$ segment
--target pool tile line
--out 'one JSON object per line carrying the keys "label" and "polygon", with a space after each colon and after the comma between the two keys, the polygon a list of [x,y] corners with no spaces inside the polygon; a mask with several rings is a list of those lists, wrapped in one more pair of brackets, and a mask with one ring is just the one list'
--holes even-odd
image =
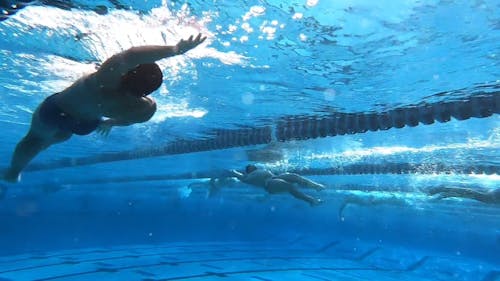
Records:
{"label": "pool tile line", "polygon": [[373,248],[369,250],[357,257],[352,260],[361,261],[365,259],[376,252],[377,251],[381,249],[380,247],[377,247]]}
{"label": "pool tile line", "polygon": [[[92,274],[100,272],[117,272],[125,270],[136,269],[140,269],[148,267],[165,266],[171,266],[172,264],[168,262],[161,262],[157,263],[143,264],[138,264],[120,267],[110,268],[103,268],[75,273],[66,274],[37,279],[34,281],[42,281],[55,280],[59,279]],[[231,258],[211,259],[199,260],[179,261],[174,265],[193,263],[199,264],[209,262],[242,261],[263,260],[261,259],[272,260],[283,260],[288,261],[293,260],[308,259],[331,260],[349,260],[347,259],[338,259],[327,257],[302,256],[300,257],[281,257],[283,256],[267,257],[259,256],[255,257],[236,258],[236,257]],[[373,267],[369,267],[374,270],[379,270],[390,271],[393,269],[385,269],[371,266]]]}
{"label": "pool tile line", "polygon": [[257,280],[266,281],[274,281],[274,280],[267,278],[266,278],[259,276],[252,276],[250,277]]}
{"label": "pool tile line", "polygon": [[340,241],[333,241],[329,243],[318,249],[317,252],[321,252],[319,253],[325,252],[331,248],[334,247],[340,243]]}
{"label": "pool tile line", "polygon": [[136,273],[143,276],[152,277],[156,276],[156,274],[142,270],[135,270],[137,271],[133,271]]}
{"label": "pool tile line", "polygon": [[406,269],[405,271],[409,272],[414,271],[418,269],[424,265],[427,261],[427,260],[431,258],[430,256],[425,256],[423,257],[414,263],[409,265]]}
{"label": "pool tile line", "polygon": [[[164,259],[166,257],[161,257],[164,253],[149,253],[151,254],[133,255],[121,256],[105,257],[94,259],[66,261],[56,262],[48,264],[40,265],[36,265],[17,268],[10,269],[6,270],[0,270],[0,274],[19,271],[30,270],[34,269],[39,268],[69,264],[87,263],[107,261],[114,260],[118,260],[132,258],[150,257],[159,256]],[[243,249],[239,250],[234,250],[230,253],[234,253],[236,252],[241,253],[245,253],[252,252],[250,253],[261,252],[270,252],[265,249]],[[213,254],[215,251],[207,251],[206,250],[202,251],[184,252],[181,254]],[[303,250],[299,250],[296,252],[300,253],[302,252],[306,253],[309,251]],[[275,251],[282,251],[282,249],[275,249]],[[228,251],[221,250],[219,251],[227,253]],[[168,256],[166,258],[169,259],[172,257]],[[171,261],[168,262],[172,263]]]}
{"label": "pool tile line", "polygon": [[[186,248],[190,249],[194,246],[200,246],[206,248],[207,246],[219,248],[222,245],[226,246],[237,245],[247,246],[251,247],[256,245],[260,245],[263,243],[240,242],[234,241],[236,242],[222,242],[218,243],[210,242],[206,244],[202,243],[194,243],[193,245],[183,244],[185,243],[175,244],[162,244],[149,246],[130,248],[120,248],[122,247],[108,249],[104,248],[91,249],[84,249],[77,251],[79,249],[68,250],[72,252],[66,253],[58,253],[50,254],[44,251],[37,253],[31,253],[32,256],[20,258],[13,260],[1,260],[7,256],[0,256],[0,260],[0,264],[15,262],[30,261],[33,259],[63,258],[68,256],[71,258],[76,255],[99,253],[105,253],[107,254],[115,252],[127,252],[139,250],[146,251],[150,250],[165,249],[177,249],[182,250],[182,248]],[[283,243],[284,248],[288,244]],[[281,243],[274,243],[274,245],[278,245]]]}
{"label": "pool tile line", "polygon": [[218,270],[222,270],[224,268],[216,266],[204,263],[202,263],[199,265],[205,267]]}
{"label": "pool tile line", "polygon": [[239,271],[217,272],[207,272],[203,274],[189,275],[158,279],[144,279],[141,281],[163,281],[184,280],[193,278],[210,277],[216,276],[221,277],[229,277],[233,275],[237,275],[259,273],[265,273],[270,272],[275,273],[279,272],[296,271],[360,271],[393,271],[391,270],[387,270],[374,267],[291,267],[287,268],[272,268],[266,269],[244,270]]}
{"label": "pool tile line", "polygon": [[302,273],[300,274],[314,279],[315,279],[323,281],[330,281],[332,280],[323,277],[317,276],[307,273]]}

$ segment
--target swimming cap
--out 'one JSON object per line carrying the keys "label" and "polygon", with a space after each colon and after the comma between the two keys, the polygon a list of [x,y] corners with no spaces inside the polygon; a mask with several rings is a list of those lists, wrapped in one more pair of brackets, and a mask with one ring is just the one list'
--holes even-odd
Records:
{"label": "swimming cap", "polygon": [[145,64],[141,64],[139,65],[122,76],[121,85],[122,89],[130,92],[140,97],[146,96],[152,93],[160,87],[162,83],[163,79],[162,71],[159,66],[155,63],[149,63]]}

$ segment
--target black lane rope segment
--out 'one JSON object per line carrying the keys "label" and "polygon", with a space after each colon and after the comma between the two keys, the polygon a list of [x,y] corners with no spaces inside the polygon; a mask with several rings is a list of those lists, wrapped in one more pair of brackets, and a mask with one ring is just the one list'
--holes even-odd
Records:
{"label": "black lane rope segment", "polygon": [[369,131],[380,131],[387,130],[391,128],[415,127],[420,123],[424,125],[428,125],[432,124],[436,121],[442,123],[451,121],[451,117],[460,121],[472,118],[485,118],[500,113],[500,92],[494,92],[483,95],[475,95],[463,100],[434,103],[426,103],[413,106],[398,108],[378,113],[343,113],[339,112],[324,116],[302,116],[282,118],[278,123],[276,129],[276,138],[278,141],[301,140],[312,139],[320,137],[362,133]]}
{"label": "black lane rope segment", "polygon": [[92,156],[76,158],[64,158],[47,164],[31,164],[25,171],[33,171],[63,168],[111,162],[190,153],[225,149],[255,145],[268,144],[274,140],[282,142],[297,140],[304,140],[339,135],[363,133],[369,131],[378,131],[407,126],[413,127],[420,123],[426,125],[436,122],[448,122],[452,117],[458,120],[466,120],[472,118],[485,118],[500,113],[500,91],[491,93],[479,94],[457,101],[452,101],[429,104],[425,103],[409,107],[395,109],[379,113],[337,113],[325,116],[294,116],[282,118],[273,126],[269,126],[231,130],[218,130],[213,138],[194,140],[181,140],[161,146],[144,149],[103,154]]}

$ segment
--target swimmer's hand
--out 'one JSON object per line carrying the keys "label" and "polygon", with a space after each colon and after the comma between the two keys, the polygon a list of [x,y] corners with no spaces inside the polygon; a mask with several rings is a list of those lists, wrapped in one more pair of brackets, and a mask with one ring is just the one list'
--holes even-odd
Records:
{"label": "swimmer's hand", "polygon": [[194,48],[205,41],[207,37],[202,37],[201,33],[199,33],[196,38],[193,39],[193,36],[190,36],[189,39],[185,40],[183,39],[177,43],[178,44],[174,47],[176,48],[176,52],[178,55],[183,54],[190,50]]}
{"label": "swimmer's hand", "polygon": [[229,170],[229,172],[232,177],[236,177],[237,179],[241,181],[242,180],[245,178],[245,174],[244,174],[233,169]]}
{"label": "swimmer's hand", "polygon": [[101,135],[105,137],[107,137],[109,134],[113,126],[112,120],[110,119],[105,120],[101,121],[96,129],[96,132]]}

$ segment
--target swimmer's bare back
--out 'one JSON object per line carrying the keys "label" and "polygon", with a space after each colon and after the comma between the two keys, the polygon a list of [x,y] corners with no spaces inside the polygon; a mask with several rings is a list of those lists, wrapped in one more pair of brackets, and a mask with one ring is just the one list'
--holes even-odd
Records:
{"label": "swimmer's bare back", "polygon": [[[120,84],[123,76],[129,71],[139,65],[144,64],[153,63],[159,60],[170,57],[183,54],[204,42],[206,38],[198,34],[196,38],[190,37],[186,40],[181,40],[177,45],[171,46],[145,46],[133,47],[123,52],[114,55],[103,63],[101,67],[94,73],[87,76],[83,77],[62,92],[58,101],[61,107],[69,112],[77,115],[82,118],[97,118],[102,116],[111,117],[118,115],[128,114],[135,104],[123,107],[124,97],[120,91]],[[152,104],[153,100],[145,96],[140,99],[133,99],[138,103]],[[128,125],[141,122],[133,122],[134,120],[123,120],[123,122],[115,125]],[[144,122],[148,120],[136,120]],[[135,119],[131,117],[127,119]]]}

